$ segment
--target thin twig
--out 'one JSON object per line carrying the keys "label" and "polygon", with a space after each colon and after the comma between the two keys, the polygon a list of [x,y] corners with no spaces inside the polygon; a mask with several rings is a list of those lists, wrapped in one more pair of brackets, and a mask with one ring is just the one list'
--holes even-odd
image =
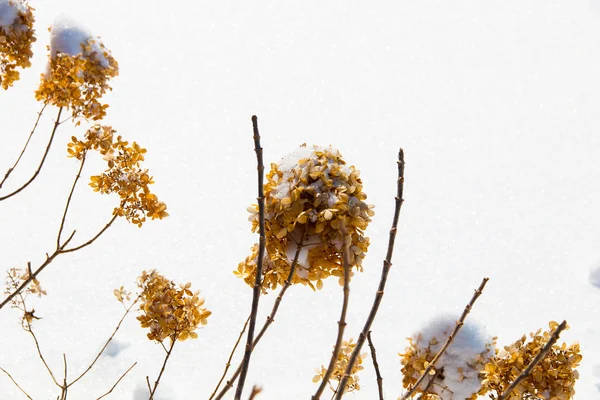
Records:
{"label": "thin twig", "polygon": [[168,361],[172,352],[175,343],[176,343],[177,339],[177,335],[175,334],[170,338],[171,340],[171,344],[168,351],[166,355],[162,366],[156,381],[150,393],[150,395],[149,400],[153,400],[158,386],[161,378],[165,370]]}
{"label": "thin twig", "polygon": [[252,389],[251,393],[249,397],[249,400],[254,400],[257,395],[262,392],[262,388],[258,387],[259,386],[254,385]]}
{"label": "thin twig", "polygon": [[[289,274],[275,301],[271,312],[259,333],[254,340],[253,344],[253,348],[255,348],[270,326],[274,321],[275,316],[285,293],[290,286],[293,276],[294,276],[300,253],[303,247],[303,244],[306,238],[306,227],[302,228],[302,235],[299,243],[298,244],[294,258],[292,262]],[[223,389],[222,389],[214,400],[221,400],[223,397],[236,381],[241,371],[241,364],[240,364],[230,379],[226,383]]]}
{"label": "thin twig", "polygon": [[44,103],[43,108],[39,111],[34,125],[24,146],[19,156],[13,166],[8,169],[4,177],[0,183],[0,190],[3,185],[10,175],[12,173],[19,163],[27,148],[40,120],[43,113],[48,103]]}
{"label": "thin twig", "polygon": [[543,360],[554,344],[555,344],[559,337],[561,332],[566,328],[567,324],[565,319],[556,329],[552,334],[549,340],[536,356],[530,363],[525,370],[520,373],[520,374],[504,393],[498,397],[498,400],[507,400],[513,391],[513,390],[517,388],[521,381],[531,374],[536,365]]}
{"label": "thin twig", "polygon": [[31,396],[19,385],[11,375],[11,374],[7,372],[7,371],[0,367],[0,370],[6,374],[9,378],[15,385],[28,399],[33,400]]}
{"label": "thin twig", "polygon": [[64,376],[63,385],[61,386],[63,395],[62,393],[63,399],[65,399],[66,400],[67,396],[68,385],[67,384],[67,365],[66,354],[64,353],[63,352],[64,371]]}
{"label": "thin twig", "polygon": [[334,349],[332,353],[328,367],[318,388],[313,397],[312,395],[312,400],[319,400],[326,386],[327,386],[335,368],[342,345],[344,331],[347,324],[345,320],[349,301],[350,287],[349,289],[350,275],[349,246],[351,239],[343,228],[343,233],[344,237],[343,242],[343,266],[344,270],[343,281],[343,300],[341,314],[338,323],[338,331]]}
{"label": "thin twig", "polygon": [[428,382],[420,396],[419,399],[420,400],[425,397],[427,393],[437,378],[440,374],[442,370],[440,369],[435,371],[434,375],[430,375],[430,378]]}
{"label": "thin twig", "polygon": [[245,349],[240,376],[236,390],[235,400],[240,400],[249,367],[251,355],[253,349],[254,335],[259,302],[261,292],[262,270],[266,243],[265,232],[265,217],[264,204],[265,200],[263,186],[264,173],[263,156],[263,150],[260,143],[260,136],[258,128],[257,118],[254,114],[252,117],[254,146],[257,160],[258,188],[258,197],[257,197],[259,212],[259,247],[256,271],[249,324]]}
{"label": "thin twig", "polygon": [[126,310],[124,314],[120,320],[112,333],[102,348],[88,367],[75,379],[66,386],[70,387],[78,381],[92,369],[92,368],[103,353],[116,334],[120,327],[122,323],[133,307],[137,303],[141,296],[141,293],[132,303]]}
{"label": "thin twig", "polygon": [[46,149],[44,153],[41,161],[37,169],[29,180],[19,188],[7,195],[0,197],[0,201],[5,200],[17,194],[23,190],[33,182],[39,174],[48,155],[56,132],[59,125],[60,116],[64,107],[59,107],[59,111],[48,143]]}
{"label": "thin twig", "polygon": [[434,368],[436,364],[452,342],[464,324],[464,321],[471,310],[475,302],[481,294],[489,278],[484,278],[481,283],[478,289],[476,289],[470,301],[463,311],[453,330],[446,340],[444,344],[413,386],[400,400],[406,400],[414,394],[422,382],[430,373]]}
{"label": "thin twig", "polygon": [[246,321],[231,352],[228,359],[223,373],[216,387],[208,400],[212,400],[215,395],[217,392],[227,373],[229,368],[231,365],[231,361],[237,348],[246,329],[250,319],[250,315]]}
{"label": "thin twig", "polygon": [[61,246],[60,241],[61,243],[61,237],[66,219],[71,200],[75,189],[79,179],[85,163],[87,152],[84,151],[82,156],[81,161],[80,167],[74,180],[72,187],[68,196],[65,208],[63,212],[59,229],[57,236],[56,248],[59,249]]}
{"label": "thin twig", "polygon": [[137,362],[136,362],[128,368],[115,383],[110,389],[110,390],[101,396],[96,399],[99,400],[109,395],[116,387],[120,382],[127,374],[131,370],[136,366]]}
{"label": "thin twig", "polygon": [[[353,351],[348,362],[345,372],[338,386],[340,388],[345,388],[353,367],[356,362],[369,331],[377,313],[384,294],[384,291],[388,275],[392,265],[391,261],[392,257],[400,212],[403,201],[404,171],[405,164],[404,157],[404,150],[401,148],[398,155],[398,169],[397,192],[395,199],[395,210],[391,228],[389,234],[389,239],[387,253],[383,265],[380,281],[371,310],[363,328],[358,338],[356,346]],[[340,400],[344,394],[344,390],[338,390],[335,399]]]}
{"label": "thin twig", "polygon": [[114,215],[108,223],[92,238],[86,242],[76,247],[68,249],[65,249],[61,250],[61,253],[64,254],[76,251],[86,247],[90,245],[100,237],[114,222],[117,219],[118,215]]}
{"label": "thin twig", "polygon": [[379,400],[384,400],[383,391],[383,384],[382,386],[383,379],[380,372],[379,365],[377,360],[376,351],[371,336],[371,331],[369,331],[367,335],[368,344],[370,349],[373,364],[376,375],[379,396]]}

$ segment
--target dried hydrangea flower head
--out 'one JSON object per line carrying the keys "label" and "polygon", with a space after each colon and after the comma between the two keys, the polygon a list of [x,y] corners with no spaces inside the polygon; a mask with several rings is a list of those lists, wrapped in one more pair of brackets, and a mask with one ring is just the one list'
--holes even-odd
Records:
{"label": "dried hydrangea flower head", "polygon": [[103,44],[98,37],[94,37],[89,30],[66,16],[58,16],[50,29],[51,38],[49,62],[46,73],[42,74],[40,85],[36,93],[36,99],[40,100],[59,107],[70,107],[75,123],[80,124],[78,117],[82,116],[87,119],[98,120],[106,115],[107,104],[102,104],[98,101],[106,91],[111,89],[108,83],[109,79],[118,75],[118,64]]}
{"label": "dried hydrangea flower head", "polygon": [[[421,398],[425,400],[454,400],[475,399],[481,387],[480,372],[493,355],[496,338],[492,338],[486,335],[481,328],[471,322],[466,322],[447,349],[437,362],[431,379],[435,379]],[[412,388],[441,348],[455,327],[457,318],[443,315],[433,320],[416,334],[407,339],[409,343],[403,354],[399,354],[402,366],[403,384],[404,388]],[[426,378],[416,391],[422,394],[430,379]]]}
{"label": "dried hydrangea flower head", "polygon": [[[519,385],[516,389],[508,398],[512,400],[533,399],[539,399],[568,400],[573,398],[575,393],[574,386],[579,374],[576,369],[582,359],[579,344],[568,345],[564,343],[561,345],[555,344],[547,355]],[[517,341],[501,350],[496,351],[496,356],[486,364],[482,374],[484,379],[480,395],[486,395],[493,399],[497,399],[510,385],[529,364],[548,341],[559,324],[553,321],[549,325],[550,330],[542,332],[541,329],[534,333],[530,333],[529,341],[525,335]]]}
{"label": "dried hydrangea flower head", "polygon": [[190,291],[191,283],[178,286],[153,270],[149,272],[144,271],[138,279],[138,286],[142,291],[140,309],[142,315],[137,317],[143,328],[149,328],[148,339],[160,342],[167,338],[183,341],[189,338],[197,338],[196,329],[200,326],[206,325],[211,312],[204,308],[204,299],[198,297],[199,291],[194,292]]}
{"label": "dried hydrangea flower head", "polygon": [[[29,310],[25,303],[27,298],[31,295],[35,295],[40,298],[48,293],[41,287],[40,283],[35,277],[29,284],[24,291],[17,296],[13,297],[10,303],[12,308],[19,309],[23,314],[21,321],[22,327],[26,330],[30,330],[33,319],[40,319],[34,315],[35,311],[34,309]],[[18,268],[11,268],[8,272],[5,284],[5,294],[9,295],[19,288],[21,284],[29,279],[29,272]]]}
{"label": "dried hydrangea flower head", "polygon": [[26,68],[31,66],[30,60],[33,54],[31,50],[32,44],[36,39],[33,27],[34,17],[32,12],[33,8],[28,5],[23,1],[19,0],[0,0],[0,84],[6,91],[13,83],[19,79],[20,75],[16,68]]}
{"label": "dried hydrangea flower head", "polygon": [[[282,285],[288,277],[298,245],[305,232],[306,236],[291,283],[302,283],[320,289],[323,285],[322,280],[330,276],[337,276],[342,283],[343,270],[342,251],[346,231],[349,237],[350,259],[351,266],[362,272],[362,262],[370,241],[363,233],[374,214],[373,206],[367,204],[359,171],[353,166],[347,166],[339,151],[330,147],[308,146],[304,145],[283,159],[279,164],[272,164],[264,186],[265,204],[266,256],[263,262],[264,290]],[[235,274],[243,279],[250,285],[254,284],[257,263],[258,245],[254,245],[251,255],[239,265]],[[253,232],[258,230],[258,206],[253,204],[249,209]]]}
{"label": "dried hydrangea flower head", "polygon": [[[338,386],[344,374],[351,355],[356,345],[351,338],[349,341],[344,341],[341,347],[333,372],[330,377],[329,386],[332,391],[336,392]],[[360,388],[358,372],[365,368],[362,365],[363,359],[367,357],[365,353],[359,355],[352,369],[350,376],[344,389],[344,393],[361,390]],[[319,382],[326,375],[326,367],[321,365],[321,368],[316,370],[317,374],[313,378],[313,382]],[[338,383],[336,384],[332,384],[332,380]]]}
{"label": "dried hydrangea flower head", "polygon": [[99,152],[107,163],[108,169],[100,175],[91,177],[90,186],[97,192],[104,194],[118,193],[120,200],[120,205],[115,208],[113,215],[125,217],[128,221],[141,227],[148,216],[152,219],[161,219],[168,216],[166,203],[158,200],[157,196],[150,191],[149,186],[154,182],[147,169],[142,169],[141,164],[147,151],[134,141],[131,145],[120,136],[115,136],[116,131],[111,127],[97,124],[89,128],[85,136],[85,140],[81,141],[74,136],[68,146],[68,155],[81,160],[89,150],[95,150]]}

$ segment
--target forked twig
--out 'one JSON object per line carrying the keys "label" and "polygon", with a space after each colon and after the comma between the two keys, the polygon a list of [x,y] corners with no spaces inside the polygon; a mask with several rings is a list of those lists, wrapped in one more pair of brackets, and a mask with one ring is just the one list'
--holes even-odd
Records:
{"label": "forked twig", "polygon": [[453,330],[446,340],[444,344],[413,386],[400,400],[406,400],[414,394],[426,376],[430,376],[431,371],[435,372],[434,368],[436,364],[452,342],[464,324],[464,321],[471,310],[475,302],[481,294],[489,278],[484,278],[481,283],[478,289],[476,289],[470,301],[463,311]]}
{"label": "forked twig", "polygon": [[[358,338],[356,346],[351,355],[343,376],[339,383],[338,388],[345,388],[353,367],[359,355],[368,333],[374,320],[383,297],[385,287],[388,275],[392,265],[391,261],[392,257],[400,212],[403,201],[404,169],[405,165],[403,148],[400,148],[398,155],[398,169],[397,192],[395,199],[395,210],[391,228],[389,234],[389,239],[387,253],[383,265],[380,281],[371,310],[363,328]],[[344,394],[344,391],[338,389],[335,399],[340,400]]]}
{"label": "forked twig", "polygon": [[13,383],[28,399],[33,400],[31,396],[18,384],[8,371],[7,371],[0,367],[0,370],[6,374]]}
{"label": "forked twig", "polygon": [[231,365],[231,361],[245,331],[249,322],[250,318],[250,316],[249,316],[246,321],[231,352],[228,359],[223,373],[209,400],[212,400],[213,398],[216,394],[227,373],[229,368]]}
{"label": "forked twig", "polygon": [[42,159],[38,167],[31,178],[24,184],[19,188],[7,195],[0,197],[0,201],[5,200],[17,194],[23,190],[33,182],[39,174],[48,155],[56,132],[59,125],[59,122],[63,107],[59,107],[58,115],[57,115],[51,135],[45,151],[43,155]]}
{"label": "forked twig", "polygon": [[116,387],[120,382],[129,372],[132,369],[136,366],[137,362],[136,362],[128,368],[115,383],[110,389],[109,391],[97,398],[97,400],[99,400],[109,395]]}
{"label": "forked twig", "polygon": [[344,331],[347,324],[345,320],[349,301],[350,287],[349,289],[350,275],[349,248],[351,241],[351,237],[347,235],[347,233],[343,227],[342,229],[344,237],[343,252],[343,265],[344,269],[343,284],[343,300],[341,314],[338,323],[338,332],[333,352],[332,353],[328,367],[314,396],[312,396],[312,400],[318,400],[329,383],[329,380],[334,371],[342,345]]}
{"label": "forked twig", "polygon": [[49,103],[44,103],[43,108],[39,111],[34,125],[24,146],[19,156],[13,166],[8,169],[4,177],[0,183],[0,190],[3,185],[10,175],[12,173],[19,163],[27,148],[40,120],[43,113],[48,104]]}
{"label": "forked twig", "polygon": [[[306,231],[305,227],[302,231],[302,235],[299,243],[297,247],[295,255],[291,265],[289,274],[275,301],[271,312],[259,333],[254,340],[253,345],[254,349],[267,330],[274,321],[275,316],[285,293],[290,286],[293,276],[294,276],[300,253],[300,252],[304,246],[303,244],[306,238]],[[226,383],[223,389],[222,389],[214,400],[221,400],[223,397],[236,381],[241,371],[241,363],[232,376]]]}
{"label": "forked twig", "polygon": [[173,334],[171,338],[171,344],[166,355],[162,366],[156,381],[150,393],[150,395],[149,400],[153,400],[158,386],[161,378],[163,374],[173,349],[175,342],[176,344],[177,338],[177,334]]}
{"label": "forked twig", "polygon": [[380,372],[378,361],[377,362],[376,350],[372,341],[371,334],[370,330],[367,335],[368,344],[370,349],[373,364],[376,375],[377,385],[378,386],[379,400],[384,400],[383,391],[383,379]]}
{"label": "forked twig", "polygon": [[567,324],[566,320],[563,321],[556,329],[552,334],[549,340],[536,356],[525,369],[520,374],[504,393],[498,397],[498,400],[504,400],[508,399],[511,394],[517,387],[523,379],[530,375],[533,370],[537,364],[543,360],[554,344],[555,344],[559,337],[561,332],[566,328]]}
{"label": "forked twig", "polygon": [[243,361],[235,396],[235,400],[240,400],[249,366],[251,354],[253,349],[254,335],[259,302],[261,292],[262,270],[266,243],[265,232],[265,210],[264,212],[265,203],[263,184],[264,175],[263,154],[263,150],[260,143],[260,136],[258,128],[257,118],[254,114],[252,117],[254,146],[257,160],[258,186],[258,197],[257,197],[259,213],[259,247],[255,279],[253,289],[253,293],[249,325]]}

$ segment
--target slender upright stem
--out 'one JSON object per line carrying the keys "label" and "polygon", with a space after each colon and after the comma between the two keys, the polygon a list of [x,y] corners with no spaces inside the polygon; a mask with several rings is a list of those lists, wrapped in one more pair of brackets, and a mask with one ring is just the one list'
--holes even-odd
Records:
{"label": "slender upright stem", "polygon": [[216,394],[228,371],[231,365],[231,361],[238,346],[250,320],[250,315],[246,320],[246,321],[231,352],[228,359],[223,373],[209,400],[212,400]]}
{"label": "slender upright stem", "polygon": [[173,335],[171,338],[171,344],[168,350],[159,374],[151,391],[150,394],[149,400],[153,400],[158,386],[161,378],[163,374],[173,349],[174,345],[177,340],[177,335]]}
{"label": "slender upright stem", "polygon": [[[353,367],[359,355],[368,333],[374,320],[383,297],[385,287],[388,275],[392,265],[391,261],[392,257],[400,212],[403,201],[404,169],[405,165],[403,149],[400,149],[398,156],[398,169],[397,192],[395,199],[395,209],[392,224],[389,235],[388,247],[386,257],[383,263],[382,273],[376,295],[368,317],[362,330],[358,338],[356,346],[351,355],[342,379],[339,384],[339,388],[345,388]],[[338,390],[335,399],[340,400],[344,394],[344,390]]]}
{"label": "slender upright stem", "polygon": [[19,156],[13,166],[8,169],[4,177],[0,183],[0,190],[3,185],[10,175],[12,173],[19,163],[27,148],[40,120],[43,113],[48,103],[44,103],[43,108],[39,111],[34,125],[24,146]]}
{"label": "slender upright stem", "polygon": [[402,396],[401,400],[406,400],[412,396],[426,377],[430,376],[431,371],[435,371],[434,369],[436,364],[452,342],[464,324],[464,322],[472,307],[481,294],[489,278],[484,278],[478,288],[473,295],[470,301],[465,308],[459,319],[456,323],[455,327],[447,339],[444,344],[413,386],[406,394]]}
{"label": "slender upright stem", "polygon": [[251,311],[244,356],[240,376],[236,390],[235,400],[240,400],[249,367],[250,359],[253,348],[254,334],[261,290],[263,261],[264,257],[266,241],[265,234],[264,208],[265,204],[263,185],[264,174],[263,155],[263,150],[260,143],[260,136],[258,128],[257,117],[252,115],[253,131],[253,136],[257,161],[258,185],[258,197],[257,197],[259,212],[259,247],[252,302]]}
{"label": "slender upright stem", "polygon": [[59,107],[58,114],[48,143],[46,149],[44,153],[41,161],[37,169],[29,180],[19,188],[7,195],[0,197],[0,201],[5,200],[17,194],[23,190],[33,182],[39,174],[48,155],[57,129],[60,124],[59,122],[61,113],[62,113],[63,107]]}
{"label": "slender upright stem", "polygon": [[[255,348],[270,326],[274,321],[278,310],[284,295],[289,287],[291,286],[291,282],[295,272],[301,250],[304,246],[303,244],[306,238],[306,226],[302,230],[301,238],[296,250],[294,258],[292,262],[288,276],[274,303],[272,310],[259,333],[254,340],[253,344],[253,348]],[[235,382],[239,376],[241,371],[241,364],[240,364],[230,379],[226,383],[223,389],[222,389],[214,400],[221,400]]]}
{"label": "slender upright stem", "polygon": [[378,385],[379,400],[384,400],[383,391],[383,379],[380,372],[379,365],[377,360],[376,351],[371,336],[371,331],[369,331],[367,335],[368,344],[370,349],[371,355],[372,360],[376,375],[377,387]]}
{"label": "slender upright stem", "polygon": [[[343,298],[341,314],[338,323],[338,332],[336,340],[329,364],[324,376],[314,396],[312,396],[312,400],[319,400],[322,394],[329,382],[329,380],[334,371],[342,345],[344,331],[347,324],[345,320],[349,301],[350,287],[349,289],[350,275],[349,247],[351,239],[344,230],[343,261],[344,274],[343,279]],[[342,386],[340,390],[345,390]]]}
{"label": "slender upright stem", "polygon": [[520,374],[504,393],[498,397],[498,400],[507,400],[515,389],[517,388],[521,381],[531,374],[536,365],[543,360],[548,353],[559,338],[561,332],[566,328],[567,324],[566,320],[563,321],[556,329],[552,334],[549,340],[536,356],[525,369]]}
{"label": "slender upright stem", "polygon": [[66,219],[68,211],[73,195],[75,189],[79,179],[80,179],[82,170],[83,170],[85,164],[87,152],[83,152],[81,160],[80,167],[75,178],[67,199],[66,205],[62,216],[60,225],[59,230],[57,236],[57,240],[56,245],[57,249],[60,248],[61,237]]}

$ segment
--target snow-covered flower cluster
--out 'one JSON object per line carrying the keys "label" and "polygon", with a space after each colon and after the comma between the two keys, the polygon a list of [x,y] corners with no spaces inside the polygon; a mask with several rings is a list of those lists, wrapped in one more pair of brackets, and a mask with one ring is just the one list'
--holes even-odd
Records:
{"label": "snow-covered flower cluster", "polygon": [[[576,369],[582,359],[579,344],[568,345],[564,343],[561,345],[555,344],[541,362],[535,366],[531,374],[524,379],[510,395],[508,399],[512,400],[537,399],[569,400],[573,398],[575,393],[574,386],[579,375]],[[558,323],[551,321],[549,325],[549,330],[542,333],[541,329],[534,333],[530,333],[529,341],[525,335],[512,344],[496,351],[496,356],[486,364],[482,372],[483,378],[483,384],[480,394],[487,395],[492,399],[497,399],[529,364],[549,340],[554,330],[558,327]]]}
{"label": "snow-covered flower cluster", "polygon": [[[362,271],[362,262],[369,245],[369,239],[364,236],[364,231],[374,215],[373,206],[367,204],[359,171],[353,166],[347,166],[339,151],[330,147],[309,146],[303,145],[276,164],[271,164],[271,170],[266,176],[267,181],[264,186],[266,253],[263,262],[263,290],[276,288],[287,280],[297,251],[299,255],[295,273],[291,278],[291,284],[300,283],[319,289],[323,286],[322,280],[330,276],[336,276],[343,282],[343,259],[342,252],[345,237],[349,237],[350,266]],[[250,256],[240,263],[234,273],[250,285],[254,285],[258,254],[258,245],[254,245]],[[251,214],[252,230],[256,233],[259,224],[258,205],[253,205],[248,209]]]}
{"label": "snow-covered flower cluster", "polygon": [[[343,341],[336,363],[328,383],[331,390],[335,392],[337,391],[339,383],[342,379],[349,361],[351,355],[356,345],[351,338],[349,341]],[[363,360],[368,355],[364,353],[357,356],[357,359],[353,366],[345,388],[343,393],[361,390],[360,388],[358,372],[364,369],[362,365]],[[327,370],[325,366],[320,366],[322,367],[316,370],[317,374],[313,378],[313,382],[318,382],[325,377]]]}
{"label": "snow-covered flower cluster", "polygon": [[[456,400],[475,399],[481,387],[481,381],[479,373],[494,355],[495,338],[486,335],[480,327],[467,321],[436,364],[432,374],[421,383],[416,392],[421,393],[428,387],[427,392],[420,397],[424,400]],[[404,353],[400,354],[402,367],[403,383],[404,388],[412,388],[441,348],[455,327],[457,318],[445,315],[434,319],[416,334],[408,338],[409,344]]]}
{"label": "snow-covered flower cluster", "polygon": [[36,99],[60,107],[69,107],[76,124],[81,122],[77,119],[81,116],[88,119],[97,120],[102,119],[106,114],[107,104],[101,104],[99,100],[107,90],[112,90],[107,81],[118,75],[118,64],[98,37],[94,37],[88,29],[66,16],[58,16],[50,30],[51,38],[49,62],[46,73],[42,74],[40,85],[36,93]]}
{"label": "snow-covered flower cluster", "polygon": [[140,307],[141,315],[137,317],[143,328],[149,328],[148,339],[160,342],[167,338],[183,341],[189,338],[197,338],[196,328],[207,324],[207,318],[211,315],[210,311],[203,307],[204,299],[198,297],[199,291],[194,292],[190,291],[191,283],[177,286],[154,270],[149,272],[143,271],[138,280],[138,287],[142,290],[140,298],[141,302]]}
{"label": "snow-covered flower cluster", "polygon": [[115,208],[113,215],[125,217],[128,221],[141,227],[148,216],[152,219],[161,219],[168,216],[166,203],[158,200],[157,196],[150,191],[149,186],[154,182],[147,169],[142,169],[141,164],[147,151],[134,141],[131,145],[120,136],[115,137],[116,131],[109,126],[103,126],[96,124],[86,131],[85,140],[82,141],[73,136],[71,141],[68,145],[69,156],[82,160],[90,149],[97,150],[107,162],[108,169],[100,175],[91,177],[90,186],[96,191],[104,194],[117,193],[121,200],[119,206]]}
{"label": "snow-covered flower cluster", "polygon": [[6,90],[21,77],[16,67],[26,68],[31,66],[31,58],[33,54],[31,49],[32,43],[36,40],[33,25],[34,20],[33,9],[23,1],[19,0],[0,0],[0,85]]}

